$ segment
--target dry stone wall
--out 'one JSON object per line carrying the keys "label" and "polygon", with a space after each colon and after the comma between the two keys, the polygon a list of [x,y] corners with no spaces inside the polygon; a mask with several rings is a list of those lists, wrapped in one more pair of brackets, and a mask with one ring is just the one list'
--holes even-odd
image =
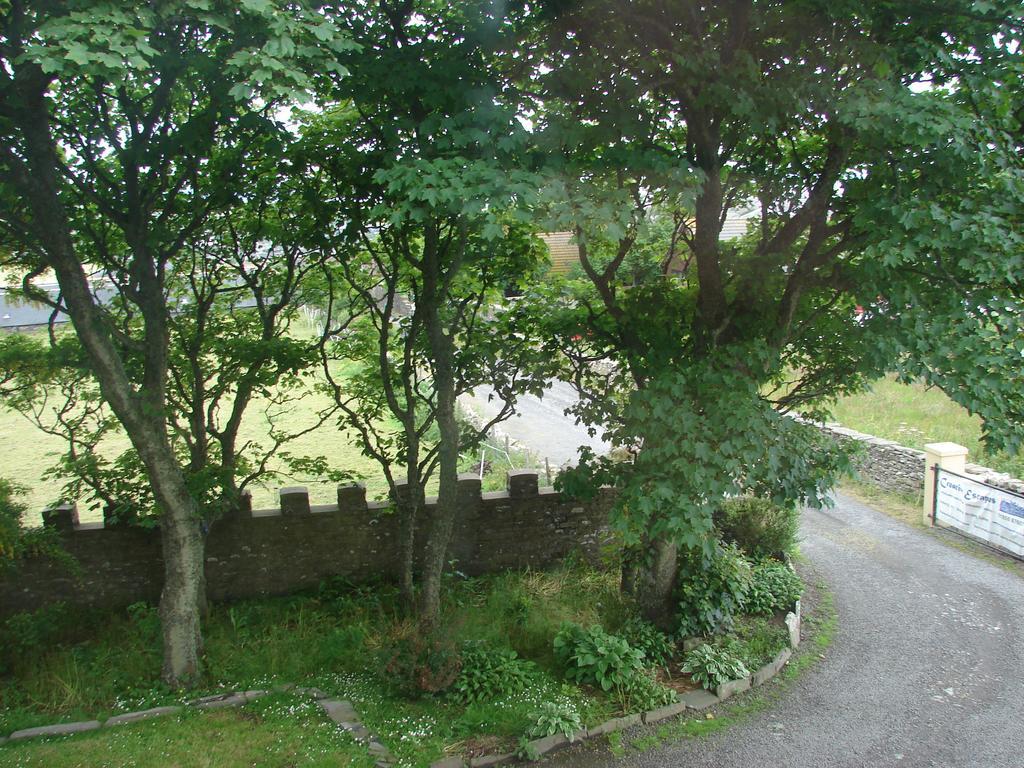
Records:
{"label": "dry stone wall", "polygon": [[[356,582],[396,577],[399,561],[397,516],[389,504],[367,503],[363,486],[339,487],[337,504],[311,507],[304,488],[282,489],[280,509],[253,511],[245,506],[212,525],[206,543],[206,573],[209,598],[219,601],[288,593],[315,586],[328,577],[341,576]],[[509,491],[481,494],[480,480],[472,475],[459,476],[460,510],[448,554],[460,571],[473,575],[509,569],[550,567],[575,550],[594,560],[607,539],[611,492],[607,490],[585,504],[567,499],[549,488],[539,488],[536,472],[516,472],[509,477]],[[64,507],[44,513],[44,525],[58,530],[65,548],[81,566],[77,574],[45,558],[29,558],[13,573],[0,577],[0,617],[55,602],[112,608],[159,599],[163,570],[159,529],[97,523],[79,524],[73,507]],[[429,498],[421,530],[430,524],[434,501]]]}

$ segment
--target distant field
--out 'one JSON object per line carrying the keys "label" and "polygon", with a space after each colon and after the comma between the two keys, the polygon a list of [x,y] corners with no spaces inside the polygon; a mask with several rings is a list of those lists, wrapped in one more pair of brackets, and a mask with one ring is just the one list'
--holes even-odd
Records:
{"label": "distant field", "polygon": [[906,446],[921,449],[925,443],[947,441],[959,443],[970,449],[968,460],[1019,477],[1024,477],[1024,456],[1011,456],[987,453],[981,443],[981,420],[951,400],[940,390],[918,384],[904,385],[889,378],[876,383],[871,392],[844,398],[834,408],[834,419],[845,426],[862,432],[897,441]]}

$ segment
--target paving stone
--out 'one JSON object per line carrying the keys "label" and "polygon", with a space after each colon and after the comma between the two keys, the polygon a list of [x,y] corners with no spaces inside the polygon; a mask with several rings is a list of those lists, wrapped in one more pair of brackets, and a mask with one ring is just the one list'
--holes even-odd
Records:
{"label": "paving stone", "polygon": [[368,750],[374,757],[390,756],[390,750],[383,744],[375,740],[371,740],[368,746]]}
{"label": "paving stone", "polygon": [[329,695],[317,688],[305,687],[299,687],[294,689],[297,694],[309,696],[317,700],[325,699],[329,698]]}
{"label": "paving stone", "polygon": [[201,709],[215,709],[245,705],[247,700],[244,694],[238,693],[215,697],[208,697],[199,700],[194,703],[195,707]]}
{"label": "paving stone", "polygon": [[517,756],[513,753],[502,753],[477,757],[470,760],[470,768],[491,768],[494,766],[499,766],[511,764],[517,760]]}
{"label": "paving stone", "polygon": [[716,694],[720,700],[724,700],[732,696],[750,689],[751,685],[751,677],[744,678],[730,681],[720,685],[716,689]]}
{"label": "paving stone", "polygon": [[670,704],[645,713],[643,715],[643,721],[648,724],[668,719],[680,715],[687,709],[687,705],[681,701],[677,701],[676,703]]}
{"label": "paving stone", "polygon": [[264,690],[251,690],[249,691],[245,691],[243,694],[248,702],[254,701],[258,699],[269,695],[270,691]]}
{"label": "paving stone", "polygon": [[92,721],[66,723],[23,729],[12,733],[9,738],[13,741],[43,736],[58,736],[94,730],[100,727],[99,721]]}
{"label": "paving stone", "polygon": [[529,746],[534,754],[538,757],[566,746],[569,743],[567,738],[561,734],[554,734],[554,735],[543,737],[529,742]]}
{"label": "paving stone", "polygon": [[163,706],[140,711],[132,712],[119,715],[108,718],[104,724],[106,726],[111,726],[135,722],[149,718],[172,714],[180,711],[183,708],[179,706]]}
{"label": "paving stone", "polygon": [[287,693],[295,689],[296,685],[293,683],[283,683],[278,685],[277,685],[272,688],[273,692],[278,693]]}
{"label": "paving stone", "polygon": [[466,762],[461,757],[455,756],[451,756],[435,762],[431,764],[430,768],[466,768]]}
{"label": "paving stone", "polygon": [[688,692],[681,697],[681,701],[691,708],[699,710],[705,709],[720,702],[719,698],[710,692],[703,690],[694,690]]}
{"label": "paving stone", "polygon": [[360,721],[359,716],[350,701],[342,700],[323,699],[318,701],[318,704],[335,723],[342,726],[359,725]]}

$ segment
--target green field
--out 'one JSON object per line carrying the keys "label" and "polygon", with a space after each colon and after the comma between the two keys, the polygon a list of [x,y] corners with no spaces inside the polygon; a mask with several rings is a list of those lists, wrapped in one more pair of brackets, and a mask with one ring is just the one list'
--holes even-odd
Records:
{"label": "green field", "polygon": [[953,401],[939,389],[926,387],[922,384],[903,384],[889,378],[877,382],[869,392],[847,397],[839,401],[834,410],[834,420],[849,428],[898,442],[904,446],[920,449],[929,442],[951,441],[969,448],[968,460],[1019,477],[1024,477],[1024,457],[989,453],[981,443],[981,420]]}

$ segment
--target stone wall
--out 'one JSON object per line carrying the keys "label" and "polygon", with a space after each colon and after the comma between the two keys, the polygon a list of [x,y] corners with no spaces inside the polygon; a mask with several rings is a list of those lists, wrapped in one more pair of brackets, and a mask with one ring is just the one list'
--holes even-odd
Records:
{"label": "stone wall", "polygon": [[[388,504],[366,502],[364,489],[359,485],[339,487],[337,504],[310,507],[308,495],[303,488],[282,489],[280,509],[255,511],[244,508],[212,524],[207,541],[206,572],[209,597],[218,601],[287,593],[315,586],[328,577],[341,576],[356,582],[396,576],[399,563],[397,517]],[[612,498],[610,491],[585,504],[567,500],[549,488],[539,488],[535,472],[510,472],[508,491],[481,494],[479,479],[471,475],[459,476],[460,510],[448,554],[461,572],[473,575],[507,569],[550,567],[575,550],[595,559],[607,536],[607,520]],[[62,600],[72,604],[117,608],[139,601],[157,602],[163,580],[158,529],[93,523],[79,524],[73,507],[44,512],[44,525],[57,529],[66,549],[81,565],[79,576],[46,559],[32,558],[22,562],[14,573],[0,578],[0,616]],[[429,499],[421,530],[429,523],[435,500]]]}
{"label": "stone wall", "polygon": [[[886,491],[919,497],[924,493],[925,452],[903,446],[895,442],[846,428],[838,424],[829,423],[816,425],[823,431],[842,442],[856,442],[861,448],[855,463],[859,479]],[[968,463],[965,472],[975,480],[1018,493],[1024,493],[1024,481],[980,465]]]}

